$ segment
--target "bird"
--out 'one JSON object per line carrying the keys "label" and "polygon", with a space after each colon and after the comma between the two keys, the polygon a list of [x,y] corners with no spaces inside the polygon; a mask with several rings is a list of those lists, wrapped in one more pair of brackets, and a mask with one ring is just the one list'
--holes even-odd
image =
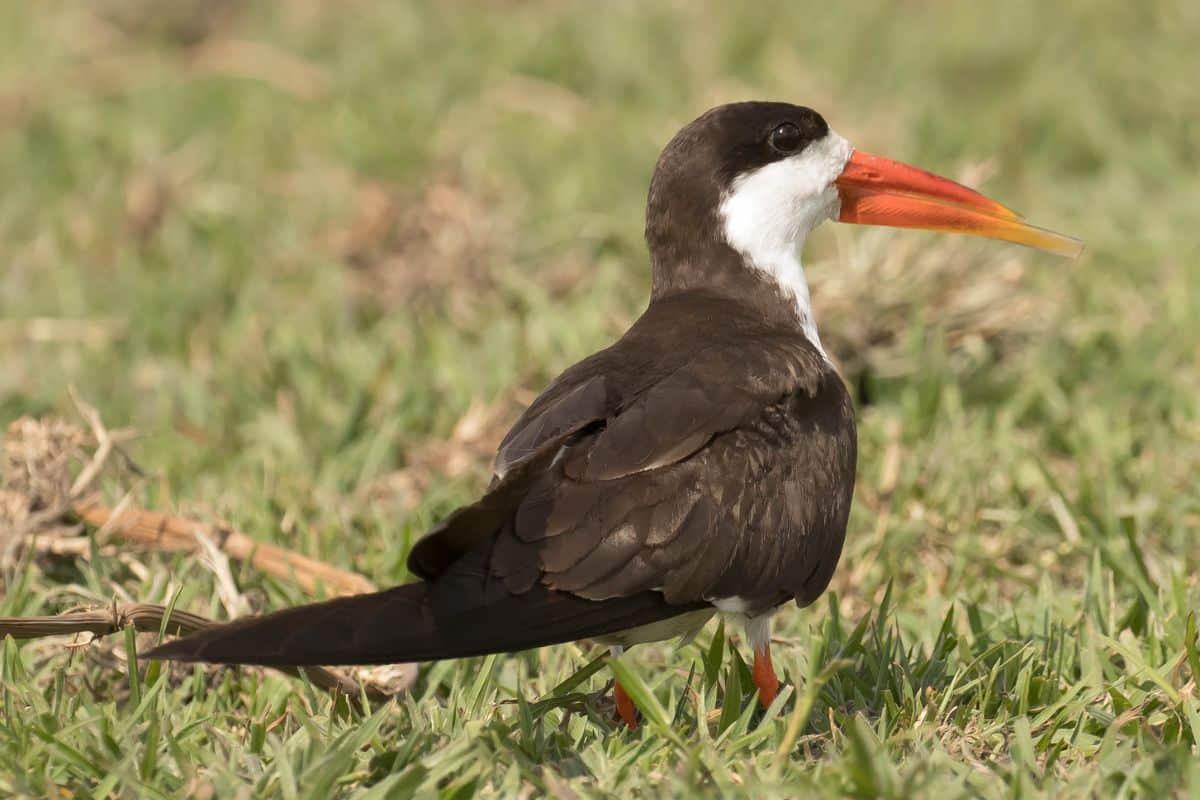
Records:
{"label": "bird", "polygon": [[[490,485],[478,499],[453,511],[413,545],[406,564],[416,581],[375,593],[333,599],[221,624],[146,651],[145,659],[275,666],[354,665],[431,661],[512,652],[584,639],[596,640],[617,655],[632,645],[694,635],[718,612],[741,626],[753,654],[752,674],[759,702],[766,709],[780,693],[769,639],[772,616],[787,603],[808,607],[827,589],[843,549],[856,477],[857,443],[853,400],[819,336],[800,253],[810,232],[825,220],[976,235],[1021,244],[1069,257],[1080,255],[1082,242],[1029,224],[1018,214],[972,189],[907,164],[857,150],[812,109],[783,102],[751,101],[715,106],[678,131],[661,152],[648,189],[645,229],[652,279],[648,307],[618,341],[566,369],[530,404],[499,444]],[[631,729],[638,725],[637,709],[619,681],[613,681],[615,713]]]}

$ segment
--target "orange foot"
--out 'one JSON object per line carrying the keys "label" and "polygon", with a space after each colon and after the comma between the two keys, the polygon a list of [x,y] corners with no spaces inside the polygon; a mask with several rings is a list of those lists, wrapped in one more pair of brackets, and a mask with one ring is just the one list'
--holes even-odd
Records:
{"label": "orange foot", "polygon": [[622,687],[619,681],[615,681],[613,692],[614,700],[618,716],[623,720],[627,727],[631,730],[636,730],[638,726],[638,712],[636,707],[632,700]]}
{"label": "orange foot", "polygon": [[768,708],[777,696],[779,687],[779,681],[773,668],[770,651],[769,644],[766,644],[755,650],[752,672],[754,682],[757,687],[760,704],[764,710]]}

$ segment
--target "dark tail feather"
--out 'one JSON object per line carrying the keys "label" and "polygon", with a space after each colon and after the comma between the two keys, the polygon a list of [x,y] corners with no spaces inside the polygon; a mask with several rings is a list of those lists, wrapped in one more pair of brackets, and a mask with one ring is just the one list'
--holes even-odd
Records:
{"label": "dark tail feather", "polygon": [[696,606],[668,606],[657,591],[603,601],[592,601],[539,586],[524,594],[491,598],[491,603],[466,602],[420,581],[376,593],[335,599],[215,626],[181,639],[165,643],[143,654],[143,658],[273,666],[375,664],[438,660],[521,650],[616,632],[685,613]]}

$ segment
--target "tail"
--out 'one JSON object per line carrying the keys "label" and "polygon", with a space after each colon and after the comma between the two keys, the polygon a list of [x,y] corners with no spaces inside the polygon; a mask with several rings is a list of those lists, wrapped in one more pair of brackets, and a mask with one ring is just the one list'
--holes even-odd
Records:
{"label": "tail", "polygon": [[143,654],[143,658],[215,663],[275,666],[355,665],[428,661],[515,651],[612,633],[686,613],[696,606],[666,604],[658,591],[596,602],[539,586],[517,596],[502,591],[485,602],[479,595],[446,591],[444,586],[419,581],[376,593],[335,599],[214,626],[187,637],[166,643]]}

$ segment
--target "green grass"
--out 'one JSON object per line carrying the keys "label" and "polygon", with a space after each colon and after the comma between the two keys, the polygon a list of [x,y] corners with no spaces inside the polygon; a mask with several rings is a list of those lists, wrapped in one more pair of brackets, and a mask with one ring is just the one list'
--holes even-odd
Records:
{"label": "green grass", "polygon": [[[676,128],[717,101],[765,96],[812,104],[858,146],[947,173],[990,159],[989,194],[1089,244],[1078,264],[1010,248],[1027,271],[1020,290],[1054,311],[1046,330],[1003,349],[955,349],[939,332],[938,310],[915,307],[893,346],[914,369],[861,379],[859,490],[835,590],[810,609],[779,614],[776,653],[789,687],[769,714],[757,711],[730,642],[710,628],[694,646],[640,646],[619,663],[648,719],[635,735],[613,727],[590,697],[610,676],[604,668],[556,691],[598,653],[581,645],[424,667],[412,693],[369,714],[273,672],[147,669],[128,677],[109,647],[69,652],[60,640],[4,645],[0,723],[0,795],[144,797],[669,796],[1188,796],[1200,791],[1200,485],[1200,89],[1200,15],[1185,2],[952,3],[700,4],[424,3],[290,1],[230,14],[198,45],[183,24],[150,24],[166,3],[1,1],[0,33],[0,423],[24,414],[72,415],[68,386],[97,406],[110,426],[135,426],[147,505],[227,519],[250,534],[362,572],[381,584],[405,580],[404,558],[413,537],[487,484],[487,456],[465,445],[457,467],[437,447],[474,403],[507,408],[620,332],[642,307],[649,283],[641,231],[644,192],[657,151]],[[149,554],[128,560],[40,561],[4,574],[0,615],[39,614],[120,596],[165,603],[178,587],[180,608],[222,616],[211,573],[190,557]],[[815,292],[872,235],[917,248],[942,246],[935,235],[823,229],[808,247]],[[296,588],[235,564],[235,581],[263,609],[303,601]],[[999,243],[966,242],[949,252],[987,268]],[[52,323],[53,337],[35,336],[35,318],[97,321],[87,336]],[[878,284],[869,293],[896,298],[914,287]],[[836,331],[854,320],[822,315],[822,330]]]}

